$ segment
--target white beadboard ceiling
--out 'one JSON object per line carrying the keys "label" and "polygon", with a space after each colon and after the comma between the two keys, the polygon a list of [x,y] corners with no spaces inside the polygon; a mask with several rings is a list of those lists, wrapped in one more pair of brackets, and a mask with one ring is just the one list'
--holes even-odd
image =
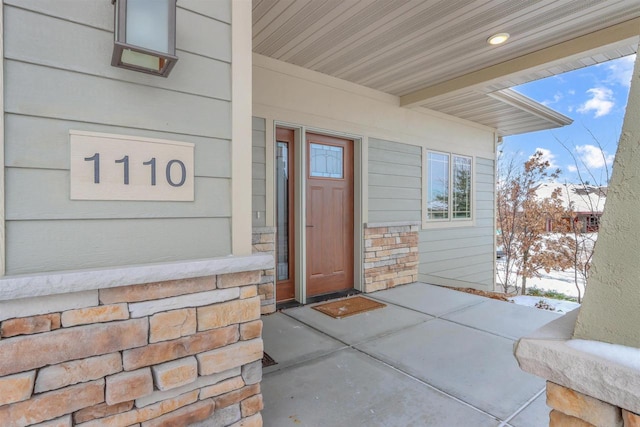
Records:
{"label": "white beadboard ceiling", "polygon": [[[520,96],[515,102],[512,93],[500,91],[519,84],[635,53],[639,37],[630,37],[628,31],[616,39],[617,26],[640,17],[640,0],[257,0],[253,0],[253,49],[256,53],[401,97],[418,99],[406,105],[417,109],[426,108],[439,111],[496,128],[503,135],[527,132],[569,124],[571,120]],[[573,52],[564,59],[532,64],[526,69],[516,67],[515,71],[501,73],[483,82],[459,86],[457,82],[474,73],[481,76],[483,72],[520,59],[608,28],[613,28],[611,38],[614,42],[599,47],[597,40],[585,44],[584,52]],[[485,42],[488,37],[499,32],[508,32],[512,36],[503,46],[491,46]],[[640,35],[640,24],[631,27],[634,36]],[[435,96],[428,96],[430,88],[442,88]]]}

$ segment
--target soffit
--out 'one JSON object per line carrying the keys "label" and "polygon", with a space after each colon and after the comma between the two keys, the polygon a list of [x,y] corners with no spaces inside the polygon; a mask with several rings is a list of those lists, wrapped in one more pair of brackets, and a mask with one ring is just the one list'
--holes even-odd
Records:
{"label": "soffit", "polygon": [[421,105],[422,108],[427,108],[485,125],[497,129],[500,136],[511,135],[559,127],[571,124],[573,120],[510,89],[503,89],[487,94],[475,91],[467,91],[446,97]]}
{"label": "soffit", "polygon": [[[631,0],[335,0],[253,0],[253,48],[254,52],[397,96],[402,96],[452,80],[630,20],[640,17],[640,1]],[[526,82],[634,53],[638,42],[634,39],[604,47],[543,66],[532,67],[469,89],[467,95],[469,100],[478,101],[475,97]],[[502,134],[510,134],[509,128],[527,131],[526,121],[534,119],[528,114],[507,120],[502,117],[499,129]],[[496,32],[509,32],[513,37],[503,46],[489,46],[485,40]],[[447,112],[426,100],[413,106]],[[469,111],[453,114],[463,118],[472,116],[476,104],[470,104]],[[484,100],[496,108],[499,100]],[[493,127],[490,119],[478,122]],[[436,101],[446,100],[447,93]],[[449,98],[460,96],[459,90]],[[541,123],[533,123],[533,128],[540,127]]]}

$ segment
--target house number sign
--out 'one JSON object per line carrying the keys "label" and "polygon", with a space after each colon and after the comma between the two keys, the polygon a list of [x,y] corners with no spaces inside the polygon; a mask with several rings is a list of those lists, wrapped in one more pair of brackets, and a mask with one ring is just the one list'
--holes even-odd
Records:
{"label": "house number sign", "polygon": [[72,200],[121,200],[194,201],[194,144],[174,141],[77,131],[71,130],[70,135],[70,196]]}

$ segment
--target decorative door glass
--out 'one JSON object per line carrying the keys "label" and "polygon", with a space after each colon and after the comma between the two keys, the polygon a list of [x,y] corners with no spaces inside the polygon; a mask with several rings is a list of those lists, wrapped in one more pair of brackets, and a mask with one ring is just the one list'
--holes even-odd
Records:
{"label": "decorative door glass", "polygon": [[343,178],[343,148],[334,146],[314,143],[310,143],[310,176],[313,177],[338,178]]}

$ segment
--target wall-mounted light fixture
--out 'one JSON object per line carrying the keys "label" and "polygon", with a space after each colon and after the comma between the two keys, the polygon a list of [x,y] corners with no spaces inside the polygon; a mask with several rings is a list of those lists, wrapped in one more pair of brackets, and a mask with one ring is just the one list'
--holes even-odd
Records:
{"label": "wall-mounted light fixture", "polygon": [[176,0],[112,0],[115,4],[115,39],[111,65],[137,71],[167,77],[178,59],[175,55],[176,23]]}

